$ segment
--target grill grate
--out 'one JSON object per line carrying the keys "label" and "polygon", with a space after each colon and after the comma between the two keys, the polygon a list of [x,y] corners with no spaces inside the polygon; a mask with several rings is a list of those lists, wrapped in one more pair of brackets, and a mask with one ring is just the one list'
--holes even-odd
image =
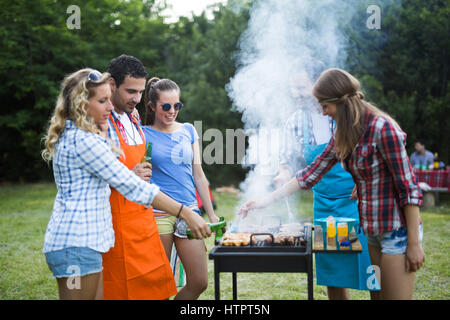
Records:
{"label": "grill grate", "polygon": [[248,246],[267,247],[279,247],[283,248],[288,247],[305,247],[306,245],[306,240],[302,237],[294,237],[294,243],[292,244],[278,244],[273,242],[271,243],[261,240],[257,241],[254,243],[250,242],[250,245]]}
{"label": "grill grate", "polygon": [[[269,232],[255,232],[257,233],[241,232],[248,235],[249,233],[249,237],[246,244],[234,244],[236,245],[228,244],[222,244],[223,238],[218,241],[216,241],[216,245],[223,247],[245,247],[243,246],[260,247],[305,247],[307,243],[306,238],[306,233],[310,230],[310,226],[303,225],[303,231],[293,230],[295,231],[281,231],[282,224],[274,228],[270,228]],[[229,235],[238,234],[242,234],[233,232]],[[293,236],[300,233],[300,236]],[[228,239],[233,240],[233,238],[231,237]],[[238,236],[238,240],[240,239]]]}
{"label": "grill grate", "polygon": [[[308,298],[313,299],[313,284],[312,257],[311,226],[304,226],[304,237],[295,237],[293,245],[282,245],[261,241],[257,241],[254,245],[250,244],[246,246],[232,246],[216,245],[211,251],[208,258],[214,261],[215,287],[215,296],[216,300],[220,300],[220,272],[233,272],[233,299],[237,299],[237,289],[236,272],[284,272],[307,273],[308,283]],[[253,237],[262,234],[252,234]]]}

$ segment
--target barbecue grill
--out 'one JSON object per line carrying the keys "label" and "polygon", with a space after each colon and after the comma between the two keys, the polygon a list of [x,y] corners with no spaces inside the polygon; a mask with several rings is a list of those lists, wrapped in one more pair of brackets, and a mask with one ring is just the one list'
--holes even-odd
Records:
{"label": "barbecue grill", "polygon": [[[312,227],[308,225],[304,225],[304,237],[296,237],[293,244],[289,245],[278,245],[274,243],[274,239],[272,234],[262,233],[253,233],[250,237],[250,244],[246,246],[224,246],[217,242],[215,247],[211,251],[209,255],[209,259],[214,261],[215,299],[220,301],[220,272],[232,272],[233,301],[237,299],[237,272],[260,272],[289,273],[307,273],[308,299],[313,300],[312,236]],[[257,237],[263,235],[268,235],[272,237],[270,243],[263,241],[254,241]]]}

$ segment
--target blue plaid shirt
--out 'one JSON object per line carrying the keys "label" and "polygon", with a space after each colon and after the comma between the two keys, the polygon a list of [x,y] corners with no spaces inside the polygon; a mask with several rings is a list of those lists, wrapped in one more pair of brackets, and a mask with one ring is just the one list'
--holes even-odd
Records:
{"label": "blue plaid shirt", "polygon": [[45,236],[43,253],[54,251],[70,247],[87,247],[100,252],[107,252],[114,244],[114,235],[109,197],[111,192],[109,185],[117,190],[129,200],[149,206],[159,191],[157,186],[143,181],[133,173],[115,157],[107,140],[100,136],[77,128],[72,121],[66,120],[65,129],[61,135],[55,147],[56,151],[53,158],[53,168],[55,181],[58,190],[52,213]]}
{"label": "blue plaid shirt", "polygon": [[[317,145],[313,127],[313,121],[311,115],[314,109],[300,108],[288,118],[283,129],[283,138],[280,151],[280,164],[287,165],[293,169],[297,170],[306,166],[304,158],[304,145]],[[330,138],[334,129],[333,122],[330,116],[329,122]],[[308,141],[305,141],[304,133],[308,130]]]}

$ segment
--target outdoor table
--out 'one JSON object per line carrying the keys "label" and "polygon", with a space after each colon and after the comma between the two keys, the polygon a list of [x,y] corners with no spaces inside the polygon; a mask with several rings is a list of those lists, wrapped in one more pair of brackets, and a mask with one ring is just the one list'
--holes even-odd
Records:
{"label": "outdoor table", "polygon": [[439,192],[450,192],[450,169],[446,169],[434,170],[426,170],[414,169],[414,173],[416,177],[416,182],[423,182],[428,184],[432,189],[428,191],[424,191],[424,207],[432,207],[438,202]]}

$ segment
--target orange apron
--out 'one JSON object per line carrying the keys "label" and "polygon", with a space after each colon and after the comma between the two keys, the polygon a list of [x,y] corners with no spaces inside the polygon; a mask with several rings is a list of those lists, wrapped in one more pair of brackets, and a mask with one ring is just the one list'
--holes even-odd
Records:
{"label": "orange apron", "polygon": [[[160,239],[152,208],[148,208],[144,206],[127,200],[112,187],[110,199],[113,225],[115,236],[115,246],[103,255],[103,268],[104,300],[126,300],[130,299],[149,300],[159,300],[166,299],[177,293],[176,287],[171,268]],[[110,119],[120,140],[120,147],[124,153],[118,159],[131,170],[136,165],[140,163],[145,153],[145,145],[126,145],[112,116],[110,114]],[[144,135],[139,127],[141,138],[145,141]]]}

